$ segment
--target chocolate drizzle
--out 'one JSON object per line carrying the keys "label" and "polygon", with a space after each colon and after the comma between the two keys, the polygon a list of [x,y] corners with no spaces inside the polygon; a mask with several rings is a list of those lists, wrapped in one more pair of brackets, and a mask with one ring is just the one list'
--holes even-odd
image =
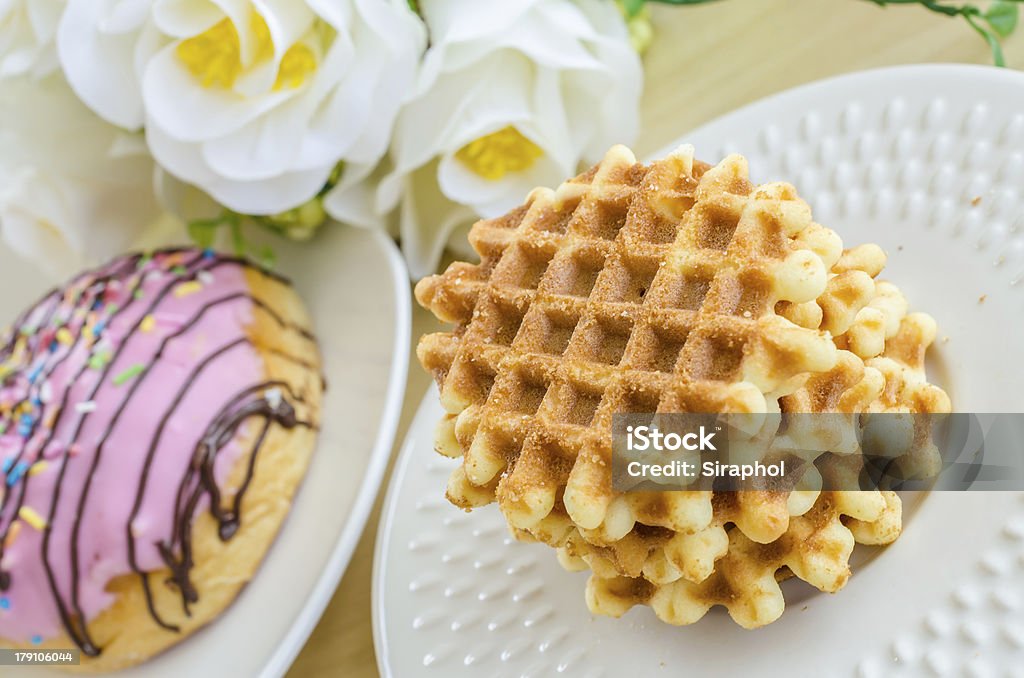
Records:
{"label": "chocolate drizzle", "polygon": [[[287,429],[314,424],[299,419],[293,403],[304,401],[286,382],[269,381],[251,386],[234,396],[212,420],[195,448],[189,465],[179,483],[170,538],[154,544],[171,573],[167,581],[180,592],[185,613],[200,597],[189,575],[192,568],[192,523],[203,496],[208,497],[210,514],[217,520],[220,540],[229,541],[241,525],[241,503],[254,475],[257,456],[274,424]],[[98,656],[101,650],[90,636],[79,599],[80,588],[79,537],[92,483],[106,444],[134,396],[163,355],[170,342],[194,329],[206,314],[230,303],[246,300],[269,316],[282,330],[289,329],[312,341],[313,337],[306,329],[288,322],[267,305],[246,292],[239,292],[205,303],[173,333],[163,338],[152,361],[140,370],[100,436],[76,508],[71,535],[71,591],[67,601],[60,592],[50,558],[52,529],[60,504],[62,484],[69,464],[86,462],[70,457],[90,413],[81,413],[62,453],[43,533],[41,556],[52,597],[67,633],[87,656]],[[140,255],[121,259],[91,278],[87,273],[75,279],[66,290],[85,284],[72,301],[76,308],[94,308],[112,281],[132,280],[127,303],[109,313],[108,323],[136,304],[149,303],[103,367],[88,399],[94,398],[123,351],[142,324],[176,286],[196,279],[223,265],[236,265],[255,268],[245,260],[191,250],[163,250],[155,255],[178,255],[183,262],[149,301],[139,294],[146,279]],[[140,579],[152,619],[163,628],[175,631],[179,628],[164,621],[155,607],[148,574],[139,567],[133,524],[143,503],[153,461],[168,422],[206,368],[231,351],[251,342],[246,335],[213,351],[194,367],[162,417],[148,448],[136,490],[132,510],[125,526],[129,564]],[[246,467],[244,479],[226,508],[213,469],[219,452],[236,439],[242,426],[251,420],[261,420]],[[65,290],[56,290],[46,295],[17,320],[20,327],[42,310],[42,324],[49,325],[67,299]],[[78,349],[84,333],[80,331],[64,352],[50,349],[54,356],[41,372],[40,385]],[[23,477],[8,524],[0,534],[0,560],[8,534],[22,506],[30,478]],[[0,347],[0,359],[9,359],[18,341],[17,329]],[[54,421],[69,414],[70,387],[62,395]],[[37,419],[13,461],[19,463],[36,431]],[[16,493],[9,487],[0,501],[0,521]],[[42,455],[52,441],[57,427],[52,425],[38,449]],[[0,592],[12,586],[10,573],[0,570]],[[76,383],[90,366],[84,363],[69,383]],[[25,399],[37,398],[38,385],[33,384]],[[302,358],[277,354],[298,364],[309,365]],[[263,271],[265,275],[287,283],[279,276]]]}
{"label": "chocolate drizzle", "polygon": [[[209,498],[209,512],[217,520],[219,537],[223,541],[228,541],[237,533],[241,519],[240,513],[241,503],[253,476],[258,451],[264,443],[272,421],[287,429],[310,425],[298,419],[294,407],[284,399],[271,402],[264,394],[269,389],[291,389],[286,383],[274,381],[254,386],[240,394],[219,413],[195,448],[190,467],[180,484],[177,495],[172,542],[162,541],[157,545],[171,574],[167,581],[181,592],[184,612],[190,614],[189,604],[198,601],[198,595],[189,577],[192,566],[192,519],[200,500],[204,494]],[[240,426],[252,417],[262,419],[263,423],[249,459],[244,480],[235,495],[230,509],[223,508],[221,493],[214,476],[214,469],[217,453],[235,437]]]}

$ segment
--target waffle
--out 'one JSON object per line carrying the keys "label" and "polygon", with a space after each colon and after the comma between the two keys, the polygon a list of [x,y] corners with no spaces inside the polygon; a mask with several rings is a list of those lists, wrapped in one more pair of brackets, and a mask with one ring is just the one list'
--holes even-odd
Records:
{"label": "waffle", "polygon": [[[706,529],[687,534],[640,527],[615,544],[596,545],[579,530],[566,530],[559,551],[559,561],[568,570],[593,570],[586,597],[593,613],[618,616],[635,604],[648,603],[665,622],[684,625],[700,619],[710,606],[723,605],[740,625],[751,628],[772,622],[785,607],[778,586],[767,581],[794,575],[824,591],[836,592],[849,576],[848,558],[853,544],[884,545],[896,540],[901,530],[899,497],[890,492],[803,492],[777,498],[774,512],[761,505],[755,515],[779,515],[780,506],[789,511],[786,531],[777,539],[760,543],[747,535],[751,528],[741,522],[751,517],[741,502],[752,493],[715,493],[713,521]],[[935,323],[927,314],[895,314],[896,331],[885,341],[884,351],[857,370],[853,354],[842,350],[840,365],[830,373],[812,376],[799,391],[782,399],[784,411],[822,411],[880,412],[949,413],[949,396],[926,380],[923,355],[935,337]],[[909,432],[910,441],[897,460],[902,477],[932,477],[942,459],[927,434],[919,426]],[[830,453],[824,467],[835,473],[858,474],[863,460],[858,456],[844,457]],[[888,308],[906,310],[906,303],[894,286],[880,291]],[[830,449],[842,447],[833,441]],[[846,377],[847,388],[839,386]]]}
{"label": "waffle", "polygon": [[[536,188],[523,206],[501,218],[477,222],[469,237],[482,263],[457,263],[416,286],[417,300],[456,329],[422,338],[418,358],[437,380],[446,412],[435,433],[438,453],[463,460],[448,482],[447,497],[465,510],[497,501],[518,539],[552,544],[568,569],[593,569],[586,599],[595,613],[618,616],[634,604],[649,603],[663,620],[678,624],[696,622],[712,605],[723,604],[740,624],[753,628],[776,619],[785,605],[775,580],[795,575],[829,592],[839,589],[850,575],[847,561],[854,542],[885,545],[899,536],[900,499],[889,492],[819,492],[812,480],[798,491],[676,491],[614,493],[610,479],[612,413],[666,412],[849,412],[850,427],[786,431],[814,470],[851,474],[859,471],[852,432],[863,412],[949,412],[949,398],[924,377],[924,352],[935,337],[934,321],[922,314],[907,314],[907,303],[895,285],[878,280],[886,254],[874,244],[844,250],[839,236],[811,220],[809,208],[787,184],[750,185],[744,159],[733,155],[714,167],[695,161],[688,146],[649,166],[638,165],[629,150],[614,146],[598,166],[553,190]],[[898,461],[905,477],[935,473],[936,449],[915,429],[909,438],[913,453]]]}
{"label": "waffle", "polygon": [[[718,516],[695,535],[682,532],[648,531],[642,540],[633,535],[617,544],[626,534],[607,534],[606,530],[581,529],[576,541],[600,547],[601,556],[616,562],[629,563],[620,567],[620,574],[638,575],[637,564],[646,558],[638,554],[638,543],[646,544],[639,551],[660,559],[658,546],[668,540],[677,546],[669,549],[678,554],[692,554],[699,566],[677,561],[678,568],[699,581],[711,571],[706,565],[724,553],[725,538],[721,527],[726,523],[736,524],[753,541],[764,543],[775,541],[785,530],[796,505],[806,510],[816,495],[805,493],[794,498],[779,492],[743,492],[727,516]],[[886,256],[876,245],[866,245],[843,252],[822,252],[825,261],[832,262],[831,280],[820,298],[802,305],[813,309],[814,324],[820,324],[823,314],[820,307],[828,308],[835,328],[846,328],[834,338],[836,344],[847,345],[847,337],[869,322],[877,324],[864,309],[877,310],[882,316],[881,330],[883,335],[891,325],[897,327],[907,305],[892,302],[892,295],[900,302],[904,298],[893,286],[879,282],[877,293],[873,286],[841,284],[852,269],[867,274],[870,281],[881,272]],[[835,366],[827,371],[808,375],[800,388],[779,400],[779,408],[787,412],[864,412],[879,398],[884,384],[882,372],[865,366],[861,358],[849,351],[839,349]],[[531,530],[533,538],[557,547],[564,546],[574,528],[567,516],[553,515]],[[803,450],[844,450],[838,440],[819,431],[810,431],[794,442]],[[706,493],[685,493],[692,502],[708,501]],[[612,508],[630,502],[632,494],[613,499]],[[704,549],[682,548],[684,542],[704,544]],[[790,312],[792,305],[785,301],[777,306]],[[855,298],[847,292],[850,288],[869,292],[859,292]],[[844,431],[848,437],[853,429],[852,425]],[[875,303],[884,291],[883,303]],[[845,308],[845,320],[838,312]]]}
{"label": "waffle", "polygon": [[[727,528],[733,527],[754,543],[769,544],[782,537],[790,527],[791,517],[803,515],[819,496],[812,481],[811,488],[795,492],[765,491],[713,492],[713,518],[705,528],[688,532],[667,530],[638,525],[628,534],[617,540],[605,540],[600,534],[566,525],[561,530],[533,531],[532,537],[561,549],[564,563],[567,555],[582,558],[597,573],[603,576],[623,575],[634,577],[644,576],[652,582],[664,584],[683,578],[699,583],[711,574],[717,560],[726,554],[728,546]],[[839,351],[840,360],[833,370],[811,376],[797,392],[782,399],[785,405],[799,404],[803,408],[787,410],[801,412],[864,412],[874,405],[883,390],[882,375],[848,351]],[[815,462],[815,457],[843,447],[835,429],[844,437],[852,433],[852,426],[836,426],[828,430],[801,431],[796,445],[811,452],[803,461]]]}
{"label": "waffle", "polygon": [[510,524],[517,529],[563,529],[558,516],[544,524],[556,506],[562,506],[573,525],[602,532],[606,541],[621,538],[637,523],[687,532],[705,528],[712,519],[711,493],[662,492],[615,497],[609,482],[611,413],[667,411],[718,412],[763,412],[779,397],[798,389],[808,374],[833,369],[839,354],[826,332],[800,325],[775,312],[776,305],[811,303],[825,291],[829,268],[841,255],[839,237],[812,221],[809,209],[788,184],[750,185],[744,158],[731,155],[714,168],[694,160],[689,146],[649,166],[639,165],[628,148],[613,147],[598,166],[553,190],[534,189],[524,206],[499,219],[477,222],[469,238],[483,261],[478,265],[459,263],[417,285],[416,298],[442,320],[456,324],[454,332],[424,336],[417,349],[421,362],[436,377],[447,414],[437,430],[437,450],[464,461],[448,481],[448,498],[465,509],[497,500]]}
{"label": "waffle", "polygon": [[683,578],[661,586],[642,577],[603,577],[595,573],[588,580],[586,595],[588,605],[595,614],[619,617],[635,604],[649,604],[661,620],[676,625],[691,624],[702,618],[711,607],[721,604],[737,623],[745,628],[756,628],[775,621],[783,612],[786,604],[778,581],[791,573],[827,593],[841,589],[850,576],[848,559],[853,549],[857,533],[844,523],[844,518],[856,521],[860,533],[874,543],[886,543],[898,537],[901,514],[899,498],[892,492],[825,492],[808,512],[792,519],[789,528],[781,538],[769,544],[759,544],[750,540],[739,530],[729,530],[726,555],[717,562],[713,573],[698,584]]}
{"label": "waffle", "polygon": [[[927,382],[923,358],[935,335],[935,323],[927,314],[906,314],[907,304],[901,292],[892,283],[878,282],[873,297],[865,297],[854,303],[847,303],[849,318],[865,318],[865,310],[877,311],[880,317],[868,319],[884,336],[882,353],[864,362],[850,351],[840,349],[836,366],[830,371],[810,375],[801,388],[779,400],[783,412],[836,413],[866,413],[870,412],[945,413],[950,411],[949,397],[939,388]],[[711,573],[715,561],[726,553],[725,525],[733,524],[754,542],[769,543],[781,536],[788,526],[788,518],[807,510],[816,494],[812,492],[786,493],[741,492],[736,499],[716,505],[715,517],[705,529],[686,533],[642,529],[616,542],[586,530],[573,531],[570,526],[535,532],[534,537],[556,547],[563,547],[591,563],[593,568],[608,577],[612,572],[629,576],[644,576],[661,584],[682,577],[698,583]],[[794,439],[793,446],[812,453],[803,460],[814,462],[813,452],[849,453],[858,451],[853,433],[858,423],[822,430],[798,431],[797,425],[814,421],[809,418],[792,420],[787,435]],[[912,442],[899,450],[898,465],[903,478],[933,477],[942,460],[923,427],[919,426],[911,433]],[[865,246],[846,252],[833,268],[834,276],[848,272],[849,253],[868,250]],[[885,259],[880,250],[871,256],[870,276],[877,276]],[[845,346],[850,333],[857,330],[851,322],[845,332],[834,337],[836,343]],[[835,292],[836,286],[830,283],[821,301]]]}

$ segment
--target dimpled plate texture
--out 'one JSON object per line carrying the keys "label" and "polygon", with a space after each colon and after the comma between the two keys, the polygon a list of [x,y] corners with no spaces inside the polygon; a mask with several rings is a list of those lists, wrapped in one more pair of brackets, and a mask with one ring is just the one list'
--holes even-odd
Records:
{"label": "dimpled plate texture", "polygon": [[[662,625],[647,608],[634,608],[621,619],[592,618],[582,596],[587,574],[563,572],[548,546],[514,542],[494,505],[466,514],[446,503],[443,489],[454,462],[432,452],[433,428],[441,413],[433,388],[425,397],[394,473],[378,537],[374,589],[375,636],[379,665],[384,676],[653,676],[664,675],[873,676],[965,675],[1024,676],[1024,493],[941,493],[909,499],[905,534],[889,549],[858,554],[850,583],[836,595],[821,594],[798,581],[786,582],[787,611],[777,623],[753,632],[737,627],[720,608],[692,627]],[[931,312],[940,326],[929,374],[950,392],[957,412],[1024,412],[1024,131],[1024,75],[990,68],[938,65],[893,68],[854,74],[798,88],[741,109],[677,140],[695,144],[698,156],[712,163],[734,150],[748,156],[754,181],[785,180],[794,183],[820,222],[839,232],[847,246],[876,241],[890,254],[883,276],[901,286],[913,309]]]}

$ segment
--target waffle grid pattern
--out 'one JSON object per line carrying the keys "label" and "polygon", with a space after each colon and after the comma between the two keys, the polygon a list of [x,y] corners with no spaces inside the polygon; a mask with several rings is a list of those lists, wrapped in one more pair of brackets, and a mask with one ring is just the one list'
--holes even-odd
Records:
{"label": "waffle grid pattern", "polygon": [[[751,187],[743,160],[735,155],[714,168],[695,162],[687,147],[648,168],[637,164],[628,149],[616,146],[596,169],[564,184],[556,191],[536,188],[525,206],[498,220],[477,223],[470,238],[483,259],[479,267],[456,263],[444,275],[424,280],[417,288],[417,297],[441,318],[458,324],[454,333],[428,336],[420,345],[420,359],[440,380],[443,406],[453,415],[438,436],[450,455],[465,452],[465,463],[449,484],[449,498],[466,508],[497,497],[513,526],[529,529],[552,512],[564,486],[566,507],[577,523],[592,529],[601,525],[612,497],[606,468],[610,453],[610,420],[613,412],[692,411],[763,411],[766,393],[792,390],[801,374],[833,367],[837,350],[823,333],[798,326],[774,314],[775,304],[810,302],[824,290],[826,266],[819,255],[796,237],[827,230],[812,224],[809,209],[785,183]],[[646,522],[676,529],[693,529],[706,524],[709,511],[665,510],[663,496],[645,516]]]}
{"label": "waffle grid pattern", "polygon": [[[516,537],[554,545],[565,567],[594,569],[587,595],[592,612],[619,615],[635,603],[651,604],[665,622],[692,623],[714,604],[724,604],[739,623],[755,627],[774,620],[785,606],[774,578],[796,575],[827,590],[838,590],[849,575],[847,558],[854,543],[888,544],[900,531],[899,498],[883,492],[612,492],[610,478],[612,413],[695,412],[794,412],[949,411],[948,397],[924,378],[923,353],[934,338],[934,321],[922,314],[910,314],[898,288],[875,280],[886,262],[882,249],[870,244],[844,251],[837,235],[811,220],[810,210],[789,184],[750,185],[744,159],[732,155],[713,168],[696,160],[686,146],[649,166],[638,165],[629,149],[614,146],[598,166],[553,190],[536,188],[523,206],[498,219],[477,222],[469,237],[482,263],[457,263],[417,285],[417,300],[456,329],[422,338],[418,358],[437,380],[446,412],[435,435],[437,451],[464,460],[449,479],[447,498],[466,509],[497,500]],[[844,442],[808,430],[802,449],[839,452]],[[911,462],[929,461],[926,445]]]}

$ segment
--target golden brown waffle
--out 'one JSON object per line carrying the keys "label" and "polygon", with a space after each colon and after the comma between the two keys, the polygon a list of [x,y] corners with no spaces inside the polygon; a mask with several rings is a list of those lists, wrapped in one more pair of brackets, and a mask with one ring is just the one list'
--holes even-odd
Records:
{"label": "golden brown waffle", "polygon": [[[712,573],[716,561],[727,553],[728,541],[727,530],[734,527],[754,543],[772,543],[785,534],[790,525],[791,517],[804,514],[817,498],[818,492],[812,489],[798,492],[764,491],[718,492],[712,494],[713,518],[705,528],[689,531],[676,531],[640,525],[618,540],[610,541],[591,531],[567,526],[562,530],[552,530],[547,522],[548,532],[535,531],[534,538],[564,549],[566,554],[582,558],[596,573],[606,577],[616,574],[634,577],[643,576],[656,583],[668,583],[683,577],[698,584]],[[788,409],[797,412],[865,412],[878,399],[883,387],[881,375],[851,353],[840,350],[840,360],[833,370],[811,376],[797,392],[781,400],[788,405],[799,404],[801,409]],[[823,453],[840,448],[833,429],[821,431],[803,431],[798,444],[802,448]],[[845,436],[853,430],[834,426]],[[814,462],[814,456],[809,456],[804,460]]]}
{"label": "golden brown waffle", "polygon": [[745,160],[732,155],[714,168],[695,161],[688,146],[649,166],[638,165],[629,149],[614,146],[597,167],[553,190],[535,189],[525,205],[502,218],[476,223],[469,238],[483,261],[478,265],[455,263],[444,274],[420,281],[416,298],[442,320],[456,323],[454,332],[425,336],[418,347],[420,360],[437,378],[447,415],[438,428],[438,451],[465,459],[447,486],[450,501],[467,508],[497,500],[512,526],[536,529],[559,503],[576,526],[604,532],[606,540],[621,538],[636,522],[683,531],[705,528],[712,518],[710,497],[681,492],[635,493],[615,501],[609,474],[611,413],[664,411],[760,412],[780,396],[797,389],[808,373],[831,370],[839,357],[826,333],[798,326],[774,312],[778,303],[800,304],[815,300],[825,289],[828,267],[840,256],[841,244],[833,233],[812,222],[809,209],[788,184],[750,185]]}
{"label": "golden brown waffle", "polygon": [[[779,506],[788,508],[787,532],[763,546],[736,527],[747,515],[739,499],[756,493],[715,493],[714,518],[708,528],[689,534],[639,527],[615,544],[601,545],[591,543],[580,530],[567,530],[558,557],[567,570],[592,569],[587,598],[593,612],[618,616],[631,606],[642,602],[652,605],[660,618],[675,624],[693,623],[712,605],[723,604],[738,623],[749,627],[767,624],[781,614],[784,604],[777,586],[767,586],[765,566],[777,578],[791,573],[825,591],[836,591],[849,575],[847,544],[885,545],[898,538],[901,528],[899,498],[890,492],[823,492],[807,512],[809,491],[775,498],[775,511],[762,506],[755,515],[779,515]],[[820,411],[948,413],[951,405],[944,391],[926,381],[923,355],[935,336],[934,321],[924,314],[916,313],[897,318],[897,331],[886,341],[883,353],[858,371],[853,354],[842,350],[840,364],[832,372],[811,376],[802,389],[782,399],[784,411]],[[917,428],[897,461],[905,477],[933,476],[941,459],[929,436]],[[812,532],[817,544],[831,547],[830,558],[805,559],[808,546],[801,541],[808,530],[808,518],[823,528]],[[855,474],[860,471],[861,457],[828,456],[835,471]],[[890,286],[882,292],[893,308],[907,308],[898,290]],[[879,498],[884,499],[885,509],[877,514],[870,506],[879,506]],[[849,536],[833,523],[841,520]],[[772,562],[764,560],[767,553],[775,554]],[[789,567],[795,558],[800,567]]]}
{"label": "golden brown waffle", "polygon": [[[890,335],[883,343],[882,355],[865,362],[849,351],[839,350],[837,365],[830,371],[810,375],[801,388],[779,400],[783,412],[838,413],[892,412],[939,413],[950,412],[949,398],[941,389],[926,381],[924,354],[934,338],[934,321],[924,314],[906,315],[906,302],[899,290],[889,283],[878,282],[873,297],[847,303],[849,318],[863,317],[865,309],[877,310],[881,316],[880,331]],[[727,542],[723,526],[734,524],[754,542],[770,543],[787,529],[789,517],[806,511],[816,494],[808,491],[793,496],[785,493],[743,492],[727,503],[715,500],[715,517],[705,529],[687,533],[641,528],[618,541],[607,541],[591,531],[566,528],[559,530],[536,531],[535,537],[556,547],[569,546],[571,551],[591,563],[595,571],[633,576],[643,573],[653,581],[662,583],[684,577],[698,583],[712,571],[714,561],[724,555]],[[822,430],[794,431],[796,424],[812,421],[806,419],[791,421],[789,434],[801,450],[844,453],[856,451],[855,441],[845,441],[859,424]],[[899,451],[903,477],[933,477],[940,461],[937,449],[919,425],[910,444]],[[885,255],[878,250],[872,257],[871,275],[877,275]],[[866,251],[866,245],[844,254],[841,261],[848,260],[850,252]],[[847,272],[839,262],[833,268],[833,274]],[[830,284],[823,298],[834,293],[836,287]],[[845,335],[834,336],[836,343],[843,343]]]}
{"label": "golden brown waffle", "polygon": [[[594,569],[587,596],[594,612],[618,616],[634,603],[649,602],[666,621],[689,624],[714,604],[725,604],[740,624],[757,626],[777,618],[784,604],[775,581],[790,572],[828,591],[845,583],[853,541],[880,545],[894,540],[900,531],[899,498],[883,492],[612,492],[610,476],[612,414],[636,412],[948,412],[948,397],[924,378],[923,353],[934,337],[934,322],[919,313],[908,316],[906,302],[894,285],[876,280],[886,261],[883,251],[873,244],[844,251],[837,235],[810,220],[810,211],[787,184],[750,185],[743,159],[733,155],[714,168],[694,160],[688,146],[649,166],[638,165],[629,150],[615,146],[598,166],[554,190],[536,189],[522,207],[501,218],[477,223],[469,238],[483,261],[478,265],[459,263],[417,285],[416,298],[456,330],[422,338],[417,355],[438,381],[446,414],[436,430],[437,451],[464,460],[449,481],[448,498],[463,509],[498,501],[517,537],[557,546],[566,567]],[[808,429],[800,442],[807,450],[842,454],[850,441]],[[933,459],[923,442],[914,467]],[[842,472],[850,460],[828,460]]]}
{"label": "golden brown waffle", "polygon": [[872,527],[864,532],[880,544],[896,539],[900,530],[900,499],[892,492],[825,492],[808,512],[791,520],[789,529],[781,538],[769,544],[757,544],[735,529],[728,532],[727,554],[717,562],[713,573],[698,584],[682,579],[660,586],[642,577],[602,577],[595,573],[588,580],[586,595],[588,605],[595,614],[619,617],[635,604],[649,604],[661,620],[678,625],[695,623],[714,605],[723,605],[737,623],[746,628],[755,628],[775,621],[783,613],[785,602],[778,580],[790,572],[823,591],[834,592],[843,587],[850,575],[848,560],[855,543],[855,534],[843,521],[852,519]]}
{"label": "golden brown waffle", "polygon": [[[559,548],[574,539],[576,552],[597,563],[595,567],[606,573],[613,569],[624,575],[638,576],[643,567],[657,581],[670,581],[683,575],[698,583],[711,572],[715,560],[724,555],[727,542],[723,525],[734,524],[753,540],[762,543],[772,542],[785,532],[790,517],[808,509],[817,495],[813,493],[754,492],[742,492],[728,504],[728,513],[721,511],[721,502],[714,518],[706,527],[688,531],[654,530],[640,522],[637,533],[610,535],[601,530],[576,529],[567,515],[558,516],[558,510],[531,530],[533,538]],[[868,367],[854,353],[840,350],[834,367],[828,371],[810,374],[800,388],[779,400],[779,409],[788,412],[864,412],[879,398],[885,379],[878,370]],[[826,261],[833,262],[829,285],[819,298],[804,305],[818,310],[816,323],[821,323],[821,307],[829,308],[832,321],[852,332],[857,320],[874,301],[874,283],[853,288],[868,291],[854,296],[846,292],[851,286],[834,284],[836,280],[854,269],[867,273],[869,281],[881,271],[886,255],[875,245],[865,245],[843,252],[822,253]],[[839,442],[822,431],[809,431],[797,441],[801,449],[826,451],[843,449]],[[694,503],[708,501],[707,495],[694,492],[687,494]],[[629,495],[614,499],[612,506],[630,501]],[[844,342],[845,335],[834,336],[836,343]],[[845,318],[837,311],[845,308]],[[901,302],[903,297],[892,287]],[[848,436],[854,428],[844,430]]]}

